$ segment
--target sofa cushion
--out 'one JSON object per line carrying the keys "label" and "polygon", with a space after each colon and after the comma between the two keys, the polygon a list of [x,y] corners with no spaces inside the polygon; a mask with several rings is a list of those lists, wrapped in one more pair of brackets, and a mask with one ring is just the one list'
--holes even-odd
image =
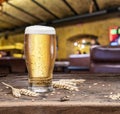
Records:
{"label": "sofa cushion", "polygon": [[120,73],[120,64],[110,64],[112,63],[106,64],[104,64],[100,63],[102,64],[91,63],[91,69],[90,67],[91,72],[98,73]]}
{"label": "sofa cushion", "polygon": [[96,46],[98,47],[93,47],[91,50],[91,59],[92,61],[101,62],[120,62],[120,47],[104,47]]}

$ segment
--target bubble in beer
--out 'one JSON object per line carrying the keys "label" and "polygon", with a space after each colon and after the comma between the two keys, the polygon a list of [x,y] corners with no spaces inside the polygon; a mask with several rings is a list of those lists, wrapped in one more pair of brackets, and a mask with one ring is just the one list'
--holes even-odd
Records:
{"label": "bubble in beer", "polygon": [[29,88],[30,88],[37,92],[40,91],[41,91],[41,87],[45,89],[46,91],[51,88],[52,79],[53,73],[54,64],[56,52],[56,44],[55,29],[53,27],[49,27],[37,25],[33,26],[26,27],[25,32],[25,40],[24,38],[25,45],[25,55],[27,63],[27,67],[29,75],[29,84],[30,84]]}

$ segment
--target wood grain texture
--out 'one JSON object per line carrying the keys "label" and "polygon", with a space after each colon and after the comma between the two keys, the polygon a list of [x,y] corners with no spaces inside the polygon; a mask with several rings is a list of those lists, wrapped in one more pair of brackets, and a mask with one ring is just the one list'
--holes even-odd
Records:
{"label": "wood grain texture", "polygon": [[4,11],[13,16],[19,19],[24,22],[32,24],[37,22],[37,20],[30,16],[24,13],[19,10],[18,10],[15,8],[11,6],[6,3],[4,3]]}
{"label": "wood grain texture", "polygon": [[90,11],[89,10],[89,9],[91,1],[89,0],[74,0],[76,1],[71,0],[67,0],[67,1],[78,14],[82,14]]}
{"label": "wood grain texture", "polygon": [[11,114],[9,113],[18,114],[34,114],[32,113],[39,114],[89,114],[87,113],[92,114],[119,114],[120,112],[120,108],[118,107],[99,107],[95,106],[97,107],[86,106],[82,106],[68,107],[61,107],[55,106],[51,107],[47,106],[27,106],[29,107],[25,106],[27,107],[19,107],[11,108],[13,107],[4,108],[0,108],[0,113],[3,114]]}
{"label": "wood grain texture", "polygon": [[[110,95],[110,92],[116,93],[120,92],[119,85],[120,75],[118,74],[68,74],[54,74],[54,80],[65,79],[74,79],[72,78],[79,79],[85,79],[86,81],[82,84],[79,85],[80,92],[73,92],[71,93],[65,90],[57,89],[55,89],[55,93],[47,93],[47,97],[46,94],[42,94],[38,97],[32,98],[34,97],[30,97],[22,96],[21,98],[17,99],[12,96],[9,89],[6,89],[0,82],[0,114],[27,114],[34,114],[32,113],[39,114],[89,114],[119,114],[120,112],[120,105],[119,100],[112,100],[108,98],[104,97],[104,95]],[[28,84],[27,77],[27,75],[14,74],[10,74],[6,77],[0,77],[1,78],[1,82],[3,81],[8,83],[18,88],[27,88]],[[60,102],[60,97],[65,96],[65,95],[69,95],[70,97],[70,101],[62,102]],[[93,84],[97,82],[97,85]],[[91,87],[91,88],[88,87],[92,86]],[[42,98],[47,98],[45,99]]]}
{"label": "wood grain texture", "polygon": [[50,3],[49,0],[36,0],[36,1],[45,7],[53,13],[60,18],[62,18],[68,16],[73,15],[73,14],[70,10],[64,3],[62,0],[52,0]]}
{"label": "wood grain texture", "polygon": [[3,28],[10,28],[12,25],[4,22],[2,21],[0,21],[0,29]]}
{"label": "wood grain texture", "polygon": [[17,26],[24,25],[22,22],[11,17],[4,14],[3,13],[1,17],[0,15],[0,19],[2,20],[6,20],[6,22],[14,23],[12,24],[14,25],[19,25]]}
{"label": "wood grain texture", "polygon": [[111,7],[120,6],[120,0],[97,0],[97,2],[99,5],[100,9],[110,8]]}
{"label": "wood grain texture", "polygon": [[[40,19],[41,20],[46,21],[50,19],[54,19],[54,17],[43,9],[37,5],[33,2],[31,1],[33,0],[24,0],[24,1],[24,5],[23,2],[22,2],[19,0],[15,1],[10,1],[10,3],[20,8],[21,8],[26,11],[33,15],[34,15]],[[27,4],[29,5],[26,5]]]}
{"label": "wood grain texture", "polygon": [[[0,19],[3,19],[9,22],[13,22],[18,26],[23,27],[27,24],[28,25],[38,24],[41,23],[42,25],[42,22],[51,23],[52,20],[60,19],[63,18],[70,17],[74,15],[74,11],[76,12],[75,14],[83,15],[84,14],[89,14],[89,11],[91,6],[92,0],[66,0],[66,3],[61,0],[51,0],[53,1],[47,0],[25,0],[21,2],[21,0],[9,0],[9,3],[4,2],[3,5],[3,11],[7,13],[8,15],[7,17],[1,16],[0,15]],[[100,10],[105,9],[112,7],[120,6],[120,0],[96,0],[97,3],[100,8]],[[96,10],[94,3],[93,6],[93,12],[97,11]],[[10,30],[8,26],[8,28],[5,28],[5,30]],[[94,18],[95,20],[99,20],[99,18]],[[13,17],[13,21],[11,21],[11,17]],[[12,26],[10,28],[14,28],[16,27]],[[72,8],[73,10],[72,12],[71,10]],[[115,15],[112,17],[116,17]],[[4,27],[3,28],[2,30],[4,30]],[[67,2],[68,6],[66,4]],[[103,17],[102,17],[103,19],[105,18]],[[33,2],[34,1],[36,2]]]}

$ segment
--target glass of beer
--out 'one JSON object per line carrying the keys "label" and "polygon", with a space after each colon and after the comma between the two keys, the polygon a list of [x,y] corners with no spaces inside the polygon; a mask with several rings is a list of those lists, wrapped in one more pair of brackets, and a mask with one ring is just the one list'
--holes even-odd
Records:
{"label": "glass of beer", "polygon": [[52,91],[52,81],[54,65],[56,53],[56,39],[55,35],[56,33],[54,28],[52,27],[36,25],[32,26],[26,27],[25,31],[24,46],[25,59],[27,67],[29,78],[28,77],[29,85],[29,89],[35,92],[47,92]]}

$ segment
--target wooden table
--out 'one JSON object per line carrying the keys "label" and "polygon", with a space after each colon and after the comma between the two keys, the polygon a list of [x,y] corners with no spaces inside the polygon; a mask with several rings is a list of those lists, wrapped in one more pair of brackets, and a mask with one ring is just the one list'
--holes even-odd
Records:
{"label": "wooden table", "polygon": [[[19,98],[14,98],[11,94],[10,89],[5,88],[5,86],[0,83],[0,114],[120,114],[120,100],[113,100],[108,97],[111,93],[112,94],[120,93],[120,74],[93,74],[54,74],[54,80],[65,79],[85,79],[86,81],[78,86],[80,91],[76,92],[75,91],[71,92],[69,92],[66,90],[57,89],[52,93],[48,93],[42,94],[38,97],[29,97],[23,96]],[[8,83],[18,88],[27,88],[28,84],[27,79],[27,75],[10,74],[6,77],[0,77],[0,81],[2,82],[3,81]],[[60,98],[66,95],[70,95],[70,101],[60,102]]]}

